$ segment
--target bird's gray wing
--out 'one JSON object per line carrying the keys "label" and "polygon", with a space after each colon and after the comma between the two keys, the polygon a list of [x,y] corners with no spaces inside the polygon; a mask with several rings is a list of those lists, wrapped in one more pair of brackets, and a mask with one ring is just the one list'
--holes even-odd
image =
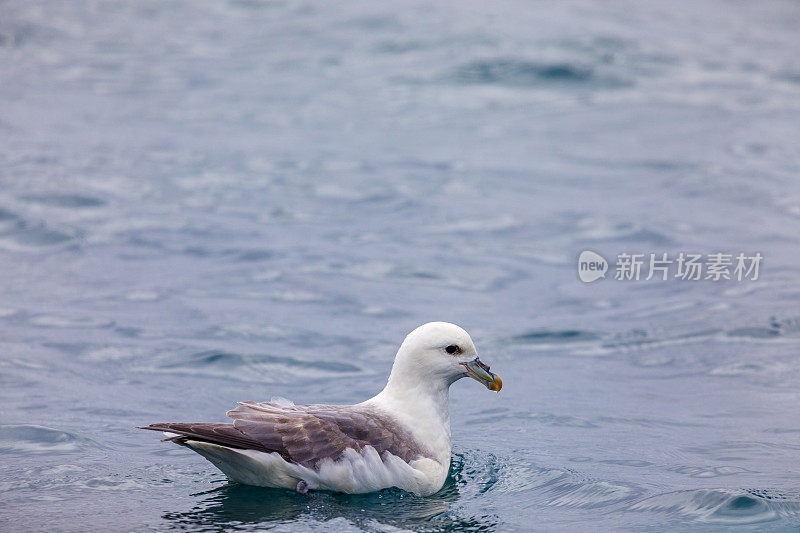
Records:
{"label": "bird's gray wing", "polygon": [[360,453],[366,446],[371,446],[382,456],[387,451],[407,462],[422,456],[431,456],[423,446],[391,416],[363,406],[341,406],[323,405],[289,406],[267,403],[242,402],[238,407],[228,412],[228,416],[234,420],[234,424],[206,424],[174,423],[156,424],[143,428],[180,434],[178,441],[197,440],[237,448],[279,453],[286,460],[310,467],[325,459],[337,460],[349,447]]}

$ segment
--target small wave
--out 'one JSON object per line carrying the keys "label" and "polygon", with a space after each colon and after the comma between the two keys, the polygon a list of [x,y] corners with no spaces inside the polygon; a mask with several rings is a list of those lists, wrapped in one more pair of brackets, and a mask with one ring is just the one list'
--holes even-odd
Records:
{"label": "small wave", "polygon": [[556,415],[549,413],[544,413],[524,412],[515,413],[514,418],[518,420],[532,420],[543,425],[559,427],[596,428],[599,426],[588,420],[576,417],[565,415]]}
{"label": "small wave", "polygon": [[678,514],[690,519],[700,522],[730,525],[760,523],[778,519],[778,513],[762,498],[741,490],[711,489],[699,489],[697,490],[673,492],[652,496],[639,501],[630,506],[630,510],[638,511],[661,512],[671,515]]}
{"label": "small wave", "polygon": [[569,343],[576,342],[593,341],[599,338],[598,334],[589,331],[566,329],[568,330],[545,330],[532,331],[515,336],[511,338],[512,342],[521,344],[536,343]]}
{"label": "small wave", "polygon": [[257,262],[262,261],[273,258],[273,254],[271,251],[262,249],[251,249],[253,250],[242,251],[237,255],[236,260],[240,262]]}
{"label": "small wave", "polygon": [[592,81],[595,76],[594,70],[588,66],[566,63],[538,63],[526,60],[509,58],[496,58],[475,60],[460,66],[456,70],[454,76],[456,80],[462,83],[481,84],[495,84],[519,86],[535,85],[545,82],[585,83]]}
{"label": "small wave", "polygon": [[27,251],[36,250],[41,248],[54,247],[68,244],[76,240],[81,235],[76,231],[50,229],[45,223],[32,223],[22,220],[16,220],[13,225],[13,228],[0,234],[0,247],[12,251]]}
{"label": "small wave", "polygon": [[30,202],[53,207],[72,208],[90,208],[103,206],[107,203],[103,200],[95,197],[73,194],[75,195],[51,194],[44,194],[40,195],[27,195],[22,199]]}
{"label": "small wave", "polygon": [[[285,290],[283,291],[277,291],[266,295],[270,298],[275,301],[290,303],[319,303],[324,302],[328,299],[322,294],[305,290]],[[255,297],[260,298],[265,295],[260,294]]]}
{"label": "small wave", "polygon": [[721,330],[717,329],[709,329],[684,332],[672,335],[664,335],[658,336],[641,329],[635,329],[622,333],[618,334],[603,343],[604,348],[619,350],[623,350],[630,349],[635,351],[645,347],[649,349],[660,347],[695,343],[704,341],[717,335]]}
{"label": "small wave", "polygon": [[512,493],[527,492],[538,489],[545,489],[569,478],[569,473],[561,469],[540,467],[515,458],[504,458],[476,449],[453,454],[448,482],[452,482],[458,493],[460,499],[477,498],[487,493]]}
{"label": "small wave", "polygon": [[7,454],[46,455],[77,453],[91,447],[100,446],[91,440],[68,432],[42,426],[30,425],[2,425],[0,429],[0,453]]}
{"label": "small wave", "polygon": [[577,508],[594,508],[603,507],[631,500],[641,495],[641,489],[633,485],[606,481],[572,482],[565,480],[548,488],[554,495],[549,504],[555,506]]}
{"label": "small wave", "polygon": [[762,380],[766,380],[767,383],[774,385],[778,379],[789,374],[794,371],[794,365],[790,365],[779,361],[770,361],[765,363],[745,362],[734,362],[726,364],[722,364],[714,367],[709,370],[709,374],[715,376],[724,376],[729,377],[736,376],[740,376]]}
{"label": "small wave", "polygon": [[376,305],[369,305],[360,309],[360,313],[366,316],[381,318],[387,318],[398,319],[407,317],[410,313],[404,310],[391,307]]}
{"label": "small wave", "polygon": [[588,64],[573,61],[551,62],[541,62],[518,58],[488,58],[474,60],[456,67],[450,76],[455,83],[470,85],[496,85],[521,88],[551,85],[604,87],[613,88],[629,85],[629,82],[608,73],[602,73]]}
{"label": "small wave", "polygon": [[270,377],[274,380],[285,380],[287,375],[311,379],[341,376],[360,373],[362,369],[352,364],[335,361],[306,361],[290,357],[267,355],[250,355],[211,350],[192,354],[177,361],[168,361],[154,367],[138,369],[146,371],[220,377],[244,381],[271,382]]}
{"label": "small wave", "polygon": [[30,323],[35,326],[44,327],[67,328],[102,328],[111,326],[115,323],[111,320],[96,317],[80,316],[75,316],[60,314],[45,314],[32,317]]}
{"label": "small wave", "polygon": [[122,477],[118,475],[109,475],[107,476],[96,477],[71,483],[71,488],[79,490],[104,491],[118,491],[129,492],[139,490],[144,490],[147,488],[145,484],[128,477]]}
{"label": "small wave", "polygon": [[16,214],[1,207],[0,208],[0,222],[5,222],[18,220],[20,218]]}
{"label": "small wave", "polygon": [[633,467],[637,468],[646,467],[654,464],[648,461],[630,459],[609,459],[598,461],[601,463],[629,467]]}
{"label": "small wave", "polygon": [[124,297],[127,300],[137,302],[144,302],[155,301],[162,297],[158,292],[152,291],[143,291],[134,291],[126,294]]}
{"label": "small wave", "polygon": [[740,467],[731,466],[713,467],[685,466],[679,466],[677,467],[668,468],[668,470],[678,473],[687,475],[694,478],[709,478],[734,475],[749,471]]}
{"label": "small wave", "polygon": [[727,332],[727,335],[733,337],[743,337],[763,339],[764,338],[770,338],[780,336],[781,332],[778,328],[768,327],[741,327]]}
{"label": "small wave", "polygon": [[432,46],[431,44],[416,40],[392,41],[389,40],[378,43],[373,49],[376,53],[398,55],[425,49]]}
{"label": "small wave", "polygon": [[565,230],[575,239],[595,242],[602,241],[624,241],[628,247],[632,242],[663,246],[672,244],[672,239],[665,234],[639,223],[626,220],[619,220],[615,218],[591,216],[580,216],[575,219],[568,219],[564,224]]}
{"label": "small wave", "polygon": [[429,230],[434,233],[486,233],[501,232],[521,227],[521,223],[510,215],[503,215],[499,217],[483,219],[470,219],[437,226]]}
{"label": "small wave", "polygon": [[453,454],[449,477],[456,486],[461,497],[477,496],[491,490],[503,478],[504,464],[494,454],[481,452],[477,450],[471,450],[466,452]]}

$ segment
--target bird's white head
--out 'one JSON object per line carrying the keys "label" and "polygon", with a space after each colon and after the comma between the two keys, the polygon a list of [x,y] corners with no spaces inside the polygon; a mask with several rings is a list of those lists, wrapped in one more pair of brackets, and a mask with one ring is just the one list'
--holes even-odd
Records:
{"label": "bird's white head", "polygon": [[502,387],[502,382],[499,376],[491,372],[488,366],[481,362],[471,338],[465,330],[454,324],[443,322],[430,322],[417,328],[408,335],[398,350],[389,380],[390,386],[393,381],[408,385],[413,384],[417,385],[426,384],[447,387],[463,377],[470,377],[483,384],[490,390],[499,391]]}

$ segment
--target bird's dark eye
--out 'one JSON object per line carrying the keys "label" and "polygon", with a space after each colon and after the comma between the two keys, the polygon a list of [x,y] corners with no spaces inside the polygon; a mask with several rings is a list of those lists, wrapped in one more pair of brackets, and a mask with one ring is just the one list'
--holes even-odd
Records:
{"label": "bird's dark eye", "polygon": [[451,354],[451,355],[461,353],[461,349],[456,345],[450,345],[445,348],[446,353]]}

